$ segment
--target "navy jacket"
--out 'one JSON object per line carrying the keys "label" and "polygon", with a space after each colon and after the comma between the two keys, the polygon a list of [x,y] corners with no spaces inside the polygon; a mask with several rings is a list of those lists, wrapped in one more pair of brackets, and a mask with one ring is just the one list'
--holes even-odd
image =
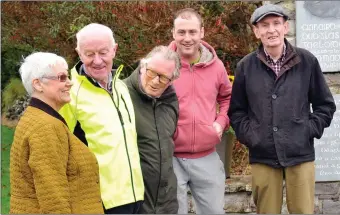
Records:
{"label": "navy jacket", "polygon": [[329,126],[336,108],[332,95],[326,83],[317,59],[309,51],[299,48],[293,47],[286,39],[287,52],[283,65],[277,77],[267,62],[265,57],[264,50],[262,45],[254,52],[247,55],[237,64],[236,75],[233,85],[231,103],[228,114],[233,128],[239,141],[249,147],[250,163],[260,163],[269,165],[276,168],[291,166],[306,162],[315,160],[314,143],[313,138],[319,138],[323,135],[324,128]]}

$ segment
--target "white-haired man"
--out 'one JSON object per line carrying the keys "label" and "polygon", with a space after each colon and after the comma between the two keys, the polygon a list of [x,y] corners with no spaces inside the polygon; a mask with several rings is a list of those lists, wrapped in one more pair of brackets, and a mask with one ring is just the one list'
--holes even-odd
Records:
{"label": "white-haired man", "polygon": [[99,165],[99,169],[102,200],[106,214],[127,214],[138,213],[140,207],[144,198],[144,187],[138,152],[134,110],[127,87],[118,77],[122,67],[121,65],[118,69],[113,69],[113,58],[115,57],[117,46],[114,39],[112,30],[106,26],[100,24],[92,23],[81,29],[77,34],[77,45],[76,49],[81,61],[77,63],[71,72],[72,80],[74,83],[71,93],[72,102],[64,107],[60,112],[64,117],[69,127],[79,139],[83,141],[96,156]]}
{"label": "white-haired man", "polygon": [[179,113],[178,100],[174,89],[171,83],[179,76],[180,60],[178,54],[165,46],[157,46],[144,58],[142,59],[139,67],[125,80],[129,90],[133,104],[136,116],[136,127],[138,136],[137,140],[140,155],[145,187],[145,200],[140,212],[150,214],[175,214],[178,212],[177,189],[177,182],[172,163],[172,159],[174,151],[174,142],[172,137],[176,129]]}

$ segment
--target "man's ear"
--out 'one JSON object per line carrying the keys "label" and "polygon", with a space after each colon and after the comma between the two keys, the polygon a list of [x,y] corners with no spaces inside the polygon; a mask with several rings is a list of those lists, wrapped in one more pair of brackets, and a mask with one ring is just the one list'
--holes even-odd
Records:
{"label": "man's ear", "polygon": [[82,56],[80,50],[77,48],[75,48],[76,51],[81,61]]}
{"label": "man's ear", "polygon": [[38,92],[43,92],[43,87],[39,79],[34,79],[32,82],[33,89]]}
{"label": "man's ear", "polygon": [[141,59],[140,64],[140,72],[141,74],[146,72],[146,63],[145,59]]}
{"label": "man's ear", "polygon": [[118,47],[118,43],[116,43],[114,44],[112,50],[113,48],[113,59],[116,55],[116,54]]}
{"label": "man's ear", "polygon": [[173,27],[171,31],[172,33],[173,39],[175,39],[175,28]]}
{"label": "man's ear", "polygon": [[289,24],[287,20],[284,22],[284,35],[288,34],[289,30]]}
{"label": "man's ear", "polygon": [[75,50],[79,56],[80,53],[78,48],[75,48]]}
{"label": "man's ear", "polygon": [[253,27],[253,31],[257,39],[260,39],[259,30],[257,26],[255,25],[253,25],[252,29]]}
{"label": "man's ear", "polygon": [[201,38],[199,39],[203,39],[204,37],[204,27],[201,27]]}

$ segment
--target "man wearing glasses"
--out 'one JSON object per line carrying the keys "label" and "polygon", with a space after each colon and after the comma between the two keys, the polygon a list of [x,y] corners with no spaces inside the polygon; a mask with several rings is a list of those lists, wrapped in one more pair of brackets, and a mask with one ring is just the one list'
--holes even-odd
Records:
{"label": "man wearing glasses", "polygon": [[[137,139],[133,106],[126,85],[118,79],[122,66],[117,69],[113,69],[113,58],[115,57],[117,46],[114,39],[112,30],[106,26],[100,24],[92,23],[81,29],[77,34],[77,45],[76,50],[79,56],[80,60],[71,71],[73,86],[70,92],[71,98],[71,102],[63,107],[60,112],[66,121],[70,129],[78,138],[84,142],[95,155],[97,159],[99,167],[100,184],[101,190],[101,198],[106,214],[130,214],[137,213],[142,203],[144,196],[144,188],[137,143]],[[83,203],[86,204],[86,198]]]}
{"label": "man wearing glasses", "polygon": [[125,81],[129,89],[130,94],[134,107],[136,119],[137,139],[140,156],[145,188],[144,202],[141,209],[140,213],[153,214],[176,214],[178,210],[177,193],[177,183],[172,164],[172,158],[174,150],[174,145],[172,137],[175,132],[178,118],[178,102],[176,94],[172,85],[172,81],[179,77],[180,60],[177,53],[164,46],[158,46],[153,49],[144,59],[142,59],[139,66]]}
{"label": "man wearing glasses", "polygon": [[[178,180],[178,190],[179,214],[184,214],[188,213],[187,189],[189,185],[195,201],[196,214],[224,214],[224,201],[225,177],[224,166],[217,153],[215,148],[216,144],[220,143],[223,131],[229,126],[229,119],[227,115],[231,94],[231,84],[227,76],[227,73],[222,62],[218,58],[214,49],[207,43],[202,40],[204,36],[204,30],[202,18],[197,12],[189,8],[178,11],[174,18],[173,36],[174,40],[169,47],[180,55],[182,64],[180,78],[173,82],[179,102],[179,117],[177,130],[174,136],[175,152],[173,160],[174,170]],[[216,104],[219,104],[219,111],[217,114]]]}

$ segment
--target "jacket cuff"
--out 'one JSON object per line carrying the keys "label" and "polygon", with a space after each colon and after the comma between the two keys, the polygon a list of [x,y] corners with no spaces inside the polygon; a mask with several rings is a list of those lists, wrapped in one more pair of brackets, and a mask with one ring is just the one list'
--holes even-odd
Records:
{"label": "jacket cuff", "polygon": [[230,126],[229,119],[230,118],[222,116],[218,116],[216,120],[214,121],[220,124],[223,130],[225,130],[229,129],[229,124]]}

